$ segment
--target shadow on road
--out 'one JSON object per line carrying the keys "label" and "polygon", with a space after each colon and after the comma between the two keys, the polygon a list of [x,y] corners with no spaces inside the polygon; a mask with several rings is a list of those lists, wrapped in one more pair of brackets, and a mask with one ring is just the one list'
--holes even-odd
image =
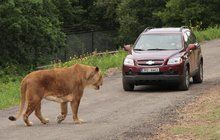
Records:
{"label": "shadow on road", "polygon": [[[179,90],[177,85],[168,84],[164,83],[166,84],[152,85],[146,85],[136,86],[134,90],[135,91],[129,92],[132,93],[159,93],[178,92],[182,93],[183,92],[188,92],[186,91],[181,91]],[[206,90],[210,87],[214,86],[220,83],[220,78],[213,78],[215,79],[211,79],[203,80],[205,81],[201,84],[196,84],[191,81],[190,83],[190,87],[188,91],[189,92],[195,92],[199,90],[203,90],[207,89]]]}

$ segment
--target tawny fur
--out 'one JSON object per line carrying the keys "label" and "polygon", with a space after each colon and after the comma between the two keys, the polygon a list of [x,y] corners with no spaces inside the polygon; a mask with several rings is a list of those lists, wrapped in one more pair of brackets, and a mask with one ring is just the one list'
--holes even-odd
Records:
{"label": "tawny fur", "polygon": [[[78,118],[78,109],[82,95],[83,95],[84,88],[91,85],[94,89],[98,90],[101,85],[103,81],[102,76],[98,68],[90,66],[80,64],[76,64],[72,66],[67,68],[58,68],[50,70],[41,70],[33,72],[29,74],[22,80],[21,85],[21,99],[20,108],[18,113],[15,117],[10,115],[9,120],[13,121],[17,120],[23,113],[23,119],[27,126],[31,126],[32,124],[28,118],[34,110],[37,118],[44,124],[49,123],[48,119],[44,118],[41,113],[41,100],[45,98],[45,99],[53,101],[60,103],[61,109],[61,114],[57,118],[58,123],[62,122],[66,118],[67,112],[67,103],[71,101],[71,106],[73,114],[74,123],[82,123],[82,120]],[[25,105],[27,106],[25,110]]]}

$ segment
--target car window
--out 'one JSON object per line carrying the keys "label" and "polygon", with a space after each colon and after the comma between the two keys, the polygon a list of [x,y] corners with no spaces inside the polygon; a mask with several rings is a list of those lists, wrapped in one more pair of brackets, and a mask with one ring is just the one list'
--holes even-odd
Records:
{"label": "car window", "polygon": [[188,31],[185,33],[184,34],[184,39],[187,44],[195,44],[197,41],[195,36],[192,32]]}
{"label": "car window", "polygon": [[184,33],[184,39],[185,43],[189,44],[190,42],[190,37],[191,33],[188,31]]}
{"label": "car window", "polygon": [[181,34],[147,34],[145,35],[141,35],[139,39],[137,41],[135,45],[134,49],[145,50],[150,50],[159,49],[166,50],[181,49],[182,47],[182,39]]}
{"label": "car window", "polygon": [[188,37],[187,33],[184,33],[184,40],[187,44],[188,40],[189,36]]}

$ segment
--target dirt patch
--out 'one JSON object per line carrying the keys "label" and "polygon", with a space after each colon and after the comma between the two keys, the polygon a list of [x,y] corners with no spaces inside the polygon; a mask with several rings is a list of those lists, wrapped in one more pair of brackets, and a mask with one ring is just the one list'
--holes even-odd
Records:
{"label": "dirt patch", "polygon": [[116,68],[110,68],[106,71],[106,75],[104,76],[108,77],[112,76],[122,71],[120,70],[122,69]]}
{"label": "dirt patch", "polygon": [[173,124],[168,124],[164,125],[160,128],[158,133],[151,139],[155,140],[164,139],[170,140],[177,139],[179,140],[184,139],[202,139],[206,140],[211,139],[220,139],[220,87],[218,84],[217,86],[208,91],[198,98],[197,98],[195,102],[189,104],[185,107],[178,111],[179,115],[178,116],[177,122]]}

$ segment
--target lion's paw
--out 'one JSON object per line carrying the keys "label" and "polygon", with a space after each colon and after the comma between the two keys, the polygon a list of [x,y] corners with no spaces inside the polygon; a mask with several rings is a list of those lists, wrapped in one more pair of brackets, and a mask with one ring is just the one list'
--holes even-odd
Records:
{"label": "lion's paw", "polygon": [[81,119],[77,119],[75,120],[74,121],[75,124],[81,124],[85,122]]}
{"label": "lion's paw", "polygon": [[45,124],[49,123],[49,119],[47,118],[46,118],[41,122],[44,124]]}
{"label": "lion's paw", "polygon": [[65,116],[63,115],[58,115],[57,118],[57,123],[61,123],[65,118]]}
{"label": "lion's paw", "polygon": [[32,126],[34,124],[31,122],[29,122],[25,125],[28,126]]}

